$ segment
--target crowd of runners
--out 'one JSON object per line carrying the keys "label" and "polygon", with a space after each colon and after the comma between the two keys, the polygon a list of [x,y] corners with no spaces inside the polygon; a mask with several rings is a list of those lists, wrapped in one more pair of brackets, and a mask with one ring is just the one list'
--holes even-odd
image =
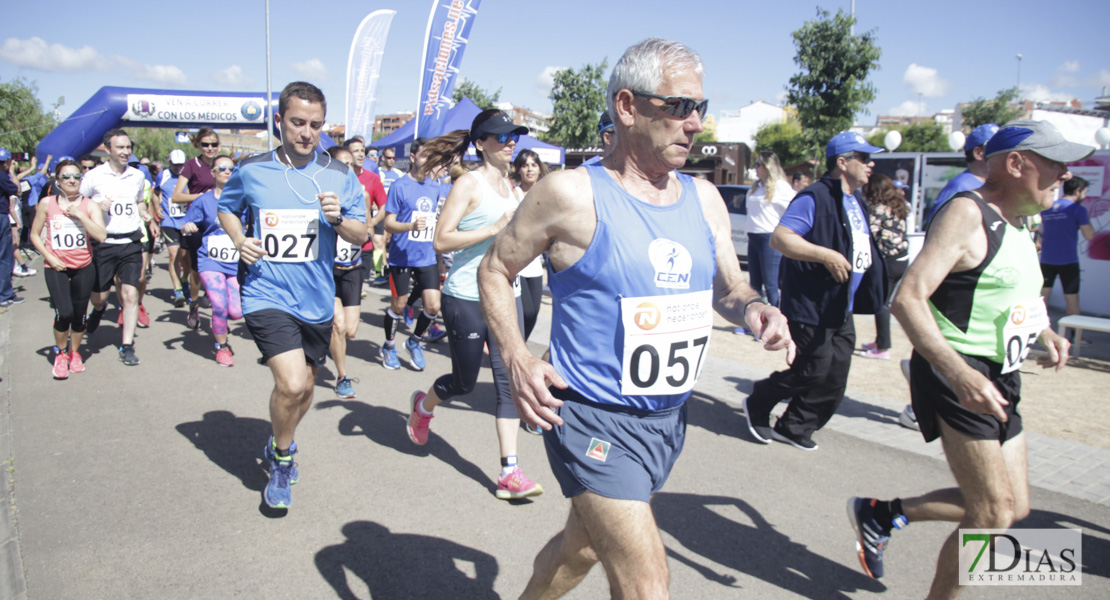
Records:
{"label": "crowd of runners", "polygon": [[[529,132],[498,109],[483,110],[468,129],[411,142],[408,172],[396,170],[394,149],[376,150],[357,138],[320,152],[327,102],[318,87],[299,81],[286,86],[279,98],[280,149],[235,159],[222,153],[218,133],[205,127],[194,135],[195,159],[176,149],[153,177],[134,161],[130,137],[118,128],[105,134],[106,164],[63,157],[53,165],[34,211],[28,239],[44,260],[44,275],[55,314],[53,376],[61,380],[85,370],[81,340],[99,329],[113,289],[119,302],[119,361],[137,367],[134,330],[150,323],[143,301],[154,246],[165,247],[174,307],[187,311],[187,327],[198,329],[202,302],[210,307],[214,363],[227,368],[235,364],[227,322],[242,318],[275,382],[268,400],[273,431],[263,448],[271,478],[262,495],[271,508],[289,508],[298,478],[296,428],[312,403],[318,370],[332,357],[339,397],[357,396],[346,362],[346,343],[358,335],[365,284],[389,285],[379,357],[383,369],[425,369],[424,344],[446,337],[452,367],[410,396],[406,429],[413,444],[426,444],[437,406],[473,391],[486,353],[493,371],[500,461],[496,498],[517,499],[543,493],[516,455],[520,428],[543,436],[553,474],[572,507],[565,527],[539,553],[523,598],[558,598],[601,561],[615,597],[667,597],[667,556],[650,507],[683,448],[687,401],[700,372],[716,312],[760,338],[767,351],[783,351],[787,369],[758,384],[744,407],[748,428],[759,443],[775,438],[805,450],[817,449],[810,436],[835,412],[849,368],[838,345],[854,342],[851,314],[872,312],[891,295],[867,225],[868,206],[855,193],[870,176],[872,147],[858,134],[841,133],[828,141],[825,177],[799,190],[769,240],[783,255],[782,300],[771,301],[750,286],[734,255],[725,204],[713,184],[678,173],[707,112],[701,58],[683,44],[652,38],[630,47],[613,69],[598,130],[605,154],[580,168],[550,174],[535,152],[515,152],[520,135]],[[1065,164],[1088,156],[1094,149],[1068,142],[1047,122],[1017,121],[1000,128],[983,146],[982,188],[957,194],[935,213],[923,251],[907,271],[891,307],[915,347],[909,370],[914,410],[925,440],[940,438],[959,487],[888,501],[853,497],[848,505],[866,574],[883,577],[883,553],[893,530],[927,519],[960,522],[960,527],[1007,528],[1030,511],[1017,369],[1037,340],[1048,350],[1039,363],[1059,369],[1067,362],[1068,342],[1048,329],[1037,256],[1022,219],[1050,207],[1055,189],[1071,177]],[[537,359],[524,343],[536,324],[545,265],[553,309],[548,355]],[[955,533],[942,547],[930,598],[958,595]],[[787,398],[792,403],[774,429],[769,423],[771,406]],[[462,158],[472,145],[479,161],[465,166]]]}

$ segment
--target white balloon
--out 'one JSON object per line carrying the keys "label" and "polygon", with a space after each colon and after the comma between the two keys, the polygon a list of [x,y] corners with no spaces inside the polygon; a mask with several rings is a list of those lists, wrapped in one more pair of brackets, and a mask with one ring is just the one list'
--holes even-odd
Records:
{"label": "white balloon", "polygon": [[884,144],[888,151],[892,152],[901,144],[902,136],[900,132],[896,130],[892,130],[885,135]]}
{"label": "white balloon", "polygon": [[950,134],[948,141],[950,148],[954,151],[959,151],[963,149],[966,138],[965,134],[961,131],[955,131]]}
{"label": "white balloon", "polygon": [[1102,127],[1095,132],[1095,138],[1097,143],[1101,146],[1105,146],[1110,144],[1110,128],[1106,127]]}

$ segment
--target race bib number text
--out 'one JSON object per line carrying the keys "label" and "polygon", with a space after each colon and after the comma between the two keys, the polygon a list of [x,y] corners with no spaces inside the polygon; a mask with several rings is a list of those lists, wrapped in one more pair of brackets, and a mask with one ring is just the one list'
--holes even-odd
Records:
{"label": "race bib number text", "polygon": [[70,250],[83,249],[87,247],[87,232],[81,223],[65,216],[58,215],[50,219],[50,241],[54,250]]}
{"label": "race bib number text", "polygon": [[1038,298],[1017,302],[1010,309],[1006,323],[1001,331],[1004,356],[1004,361],[1001,373],[1005,374],[1018,370],[1022,365],[1032,347],[1040,335],[1049,325],[1047,311],[1042,298]]}
{"label": "race bib number text", "polygon": [[702,369],[713,324],[712,290],[682,294],[621,299],[621,317],[624,330],[624,349],[622,361],[621,391],[622,395],[666,395],[684,393],[692,389]]}
{"label": "race bib number text", "polygon": [[219,235],[212,235],[207,238],[207,249],[209,258],[215,261],[223,263],[237,263],[240,257],[238,249],[234,245],[230,237],[224,233]]}
{"label": "race bib number text", "polygon": [[319,234],[319,211],[311,209],[271,209],[262,211],[259,218],[263,248],[267,254],[265,260],[273,262],[282,262],[295,263],[315,260],[318,256]]}

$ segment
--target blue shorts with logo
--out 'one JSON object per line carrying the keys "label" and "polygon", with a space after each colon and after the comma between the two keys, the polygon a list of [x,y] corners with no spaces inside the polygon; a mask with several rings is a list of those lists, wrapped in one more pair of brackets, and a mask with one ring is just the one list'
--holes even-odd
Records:
{"label": "blue shorts with logo", "polygon": [[684,445],[687,413],[685,404],[661,411],[649,411],[594,403],[575,391],[551,388],[552,395],[565,402],[557,411],[564,423],[543,434],[551,468],[566,498],[573,497],[587,490],[607,498],[649,502],[652,495],[662,489]]}

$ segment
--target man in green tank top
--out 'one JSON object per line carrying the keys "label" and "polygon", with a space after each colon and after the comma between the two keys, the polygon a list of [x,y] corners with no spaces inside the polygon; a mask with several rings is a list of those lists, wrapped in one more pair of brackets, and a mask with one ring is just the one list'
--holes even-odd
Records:
{"label": "man in green tank top", "polygon": [[883,576],[882,556],[892,530],[917,521],[952,521],[960,524],[943,545],[928,598],[954,598],[960,593],[958,529],[1006,529],[1030,514],[1025,435],[1021,427],[1019,370],[1032,345],[1038,340],[1048,352],[1036,360],[1043,368],[1061,369],[1068,361],[1069,343],[1051,330],[1039,289],[1043,281],[1034,245],[1022,224],[1022,216],[1032,216],[1052,206],[1057,188],[1071,177],[1067,164],[1092,155],[1095,148],[1067,141],[1050,122],[1021,120],[1007,124],[987,144],[988,176],[982,188],[954,196],[934,217],[923,250],[908,270],[891,307],[915,347],[910,369],[912,403],[926,442],[939,437],[958,487],[939,489],[917,497],[882,501],[872,498],[850,498],[848,514],[857,531],[860,562],[868,576]]}

